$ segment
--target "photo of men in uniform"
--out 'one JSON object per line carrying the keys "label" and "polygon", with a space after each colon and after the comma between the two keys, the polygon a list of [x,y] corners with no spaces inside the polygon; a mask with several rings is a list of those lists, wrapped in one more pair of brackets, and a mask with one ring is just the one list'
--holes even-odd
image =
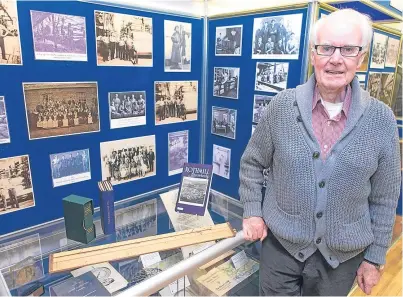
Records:
{"label": "photo of men in uniform", "polygon": [[381,90],[381,73],[379,72],[369,72],[368,80],[367,85],[367,89],[371,96],[375,98],[379,99],[379,95]]}
{"label": "photo of men in uniform", "polygon": [[236,124],[237,110],[233,109],[223,108],[212,106],[212,118],[211,133],[217,135],[232,139],[235,139],[236,129]]}
{"label": "photo of men in uniform", "polygon": [[302,14],[295,14],[291,15],[277,16],[258,18],[254,18],[252,49],[252,59],[298,59],[299,55],[301,31],[302,27]]}
{"label": "photo of men in uniform", "polygon": [[387,49],[386,54],[385,67],[396,67],[397,57],[398,59],[399,43],[399,39],[397,39],[389,37],[388,40]]}
{"label": "photo of men in uniform", "polygon": [[78,61],[87,61],[87,51],[86,30],[85,17],[61,14],[56,13],[31,10],[31,20],[34,46],[35,60],[55,60]]}
{"label": "photo of men in uniform", "polygon": [[230,26],[216,27],[215,46],[215,56],[242,56],[242,35],[243,25],[236,25],[234,26]]}
{"label": "photo of men in uniform", "polygon": [[192,45],[191,40],[192,36],[191,23],[178,22],[166,20],[164,20],[164,43],[165,63],[164,68],[166,72],[191,72],[191,57]]}
{"label": "photo of men in uniform", "polygon": [[262,95],[254,95],[253,115],[253,123],[259,123],[261,116],[262,118],[263,113],[269,104],[272,98],[272,96]]}
{"label": "photo of men in uniform", "polygon": [[21,49],[20,40],[19,25],[18,21],[17,4],[16,0],[1,0],[0,3],[0,64],[15,65],[21,65],[22,63]]}
{"label": "photo of men in uniform", "polygon": [[23,156],[19,156],[2,159],[0,159],[0,215],[15,211],[16,211],[35,206],[29,159],[28,154]]}
{"label": "photo of men in uniform", "polygon": [[256,68],[255,87],[255,91],[269,92],[273,93],[277,93],[284,90],[287,86],[288,72],[289,63],[262,62],[257,62]]}
{"label": "photo of men in uniform", "polygon": [[130,15],[99,11],[95,11],[96,40],[97,58],[97,66],[142,66],[149,67],[153,66],[153,35],[152,18],[140,16]]}
{"label": "photo of men in uniform", "polygon": [[392,106],[393,97],[394,79],[394,73],[382,73],[381,78],[381,90],[378,98],[390,107]]}
{"label": "photo of men in uniform", "polygon": [[231,154],[231,149],[227,148],[217,145],[213,144],[213,173],[220,176],[225,178],[228,179],[230,178],[230,174]]}
{"label": "photo of men in uniform", "polygon": [[155,88],[155,124],[157,125],[174,123],[197,120],[198,102],[198,81],[167,81],[163,82],[155,82],[154,86]]}
{"label": "photo of men in uniform", "polygon": [[145,91],[132,91],[128,92],[109,92],[109,103],[110,125],[110,129],[135,126],[142,125],[146,125],[146,96]]}
{"label": "photo of men in uniform", "polygon": [[240,68],[224,67],[214,67],[214,78],[213,95],[217,97],[221,97],[233,99],[238,99],[239,85],[239,80]]}
{"label": "photo of men in uniform", "polygon": [[96,82],[83,82],[49,83],[24,83],[23,86],[28,126],[30,139],[35,139],[86,133],[99,131],[99,110],[97,84]]}
{"label": "photo of men in uniform", "polygon": [[0,96],[0,144],[9,143],[10,141],[10,135],[9,131],[7,115],[5,101],[4,96]]}
{"label": "photo of men in uniform", "polygon": [[370,68],[383,69],[385,65],[385,58],[388,40],[388,36],[378,33],[374,33],[373,38],[372,51],[372,55],[370,64]]}
{"label": "photo of men in uniform", "polygon": [[156,175],[156,156],[155,135],[154,135],[140,137],[106,142],[102,142],[100,146],[101,150],[101,157],[102,179],[111,181],[112,185],[116,185],[129,182],[135,180]]}
{"label": "photo of men in uniform", "polygon": [[188,162],[188,151],[189,133],[188,129],[183,131],[173,132],[168,134],[168,157],[169,155],[168,162],[169,162],[168,167],[168,172],[169,176],[183,172],[183,165]]}

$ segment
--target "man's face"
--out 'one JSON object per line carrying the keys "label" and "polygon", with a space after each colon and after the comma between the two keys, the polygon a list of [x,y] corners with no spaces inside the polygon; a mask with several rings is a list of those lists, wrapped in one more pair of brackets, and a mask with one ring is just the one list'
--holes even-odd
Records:
{"label": "man's face", "polygon": [[[314,67],[316,80],[319,85],[328,90],[337,90],[343,88],[352,81],[363,60],[365,53],[361,52],[355,57],[346,57],[342,56],[339,49],[336,49],[334,53],[330,56],[322,56],[317,54],[315,49],[311,51],[311,62]],[[347,23],[329,24],[329,22],[322,25],[317,34],[317,44],[320,45],[345,46],[362,46],[362,35],[358,25],[351,25],[351,23]]]}

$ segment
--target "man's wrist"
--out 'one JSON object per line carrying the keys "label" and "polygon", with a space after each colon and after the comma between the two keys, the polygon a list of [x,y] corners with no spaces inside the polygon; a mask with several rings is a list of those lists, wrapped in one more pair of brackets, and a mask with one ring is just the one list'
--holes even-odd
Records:
{"label": "man's wrist", "polygon": [[379,270],[377,271],[382,271],[384,269],[384,265],[383,265],[376,263],[373,262],[366,259],[364,259],[364,261],[374,266]]}

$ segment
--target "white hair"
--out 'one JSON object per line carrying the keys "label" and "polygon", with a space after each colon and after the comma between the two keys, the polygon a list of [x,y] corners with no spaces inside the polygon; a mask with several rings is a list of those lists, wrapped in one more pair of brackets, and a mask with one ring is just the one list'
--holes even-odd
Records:
{"label": "white hair", "polygon": [[312,46],[317,44],[317,37],[319,29],[328,21],[333,24],[338,24],[341,22],[347,22],[351,24],[358,24],[362,34],[362,41],[363,51],[367,51],[370,45],[372,38],[373,33],[372,22],[371,18],[367,15],[360,13],[355,10],[351,9],[341,9],[324,16],[317,21],[314,25],[311,31],[310,36],[310,42]]}

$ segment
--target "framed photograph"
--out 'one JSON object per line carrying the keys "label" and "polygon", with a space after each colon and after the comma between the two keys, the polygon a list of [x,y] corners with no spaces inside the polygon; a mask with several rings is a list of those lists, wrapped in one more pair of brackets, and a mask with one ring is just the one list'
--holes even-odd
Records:
{"label": "framed photograph", "polygon": [[50,158],[52,177],[53,187],[57,187],[61,186],[75,183],[91,179],[91,175],[89,149],[84,149],[82,150],[72,151],[63,153],[51,154]]}
{"label": "framed photograph", "polygon": [[12,212],[35,206],[35,202],[32,182],[30,164],[28,155],[19,156],[0,159],[0,215],[3,215]]}
{"label": "framed photograph", "polygon": [[217,135],[232,139],[235,139],[236,133],[236,126],[237,110],[233,109],[223,108],[212,106],[212,120],[211,133]]}
{"label": "framed photograph", "polygon": [[44,83],[23,83],[24,98],[25,102],[27,122],[30,140],[44,138],[96,132],[100,131],[97,82],[46,82]]}
{"label": "framed photograph", "polygon": [[193,121],[197,120],[198,114],[198,81],[158,81],[154,83],[155,97],[155,124],[158,125],[175,123],[189,121]]}
{"label": "framed photograph", "polygon": [[288,73],[289,63],[265,62],[257,62],[256,66],[255,87],[255,91],[269,92],[273,93],[277,93],[286,89],[287,85]]}
{"label": "framed photograph", "polygon": [[1,0],[0,19],[0,50],[1,54],[0,59],[0,65],[22,65],[22,59],[20,37],[18,16],[17,9],[17,0]]}
{"label": "framed photograph", "polygon": [[255,123],[257,124],[262,116],[264,111],[270,102],[271,102],[272,96],[262,95],[254,95],[253,115],[253,123]]}
{"label": "framed photograph", "polygon": [[379,72],[369,72],[368,80],[367,85],[367,89],[371,96],[377,99],[379,99],[380,92],[381,88],[381,73]]}
{"label": "framed photograph", "polygon": [[398,57],[399,47],[400,40],[398,39],[393,38],[389,37],[388,40],[387,49],[386,54],[385,67],[391,67],[395,68],[396,66],[397,61]]}
{"label": "framed photograph", "polygon": [[95,25],[97,64],[99,66],[136,66],[153,67],[153,33],[152,18],[141,16],[99,11],[95,11]]}
{"label": "framed photograph", "polygon": [[188,158],[189,152],[188,153],[189,133],[188,129],[183,131],[181,131],[168,133],[168,172],[169,176],[180,173],[182,173],[183,165],[188,162]]}
{"label": "framed photograph", "polygon": [[360,72],[366,72],[368,71],[369,57],[369,53],[367,53],[369,52],[365,53],[363,62],[362,63],[360,67],[357,71]]}
{"label": "framed photograph", "polygon": [[109,92],[109,107],[110,127],[111,129],[144,125],[146,125],[146,91],[132,91],[128,92]]}
{"label": "framed photograph", "polygon": [[254,18],[252,48],[252,59],[292,59],[296,60],[299,56],[301,31],[302,27],[302,12],[301,14],[297,14],[274,16],[259,18]]}
{"label": "framed photograph", "polygon": [[150,135],[141,137],[104,142],[100,143],[101,158],[102,180],[109,180],[114,185],[120,184],[156,175],[156,154],[155,135]]}
{"label": "framed photograph", "polygon": [[164,20],[164,30],[165,64],[164,66],[165,72],[191,72],[191,57],[192,45],[191,41],[192,37],[192,30],[191,23],[178,22],[174,21]]}
{"label": "framed photograph", "polygon": [[365,74],[357,73],[356,72],[357,79],[358,77],[359,82],[365,82],[366,78],[366,74],[364,73]]}
{"label": "framed photograph", "polygon": [[240,68],[224,67],[214,67],[214,77],[213,96],[234,99],[238,99],[239,86],[239,82]]}
{"label": "framed photograph", "polygon": [[73,61],[87,61],[87,51],[86,28],[85,17],[31,10],[31,20],[35,59],[38,60],[50,60]]}
{"label": "framed photograph", "polygon": [[10,136],[8,122],[7,114],[6,109],[5,100],[4,96],[0,96],[0,144],[9,143],[10,143]]}
{"label": "framed photograph", "polygon": [[385,58],[388,40],[388,36],[378,33],[374,33],[373,37],[372,52],[371,60],[370,64],[370,68],[381,69],[383,69],[385,64]]}
{"label": "framed photograph", "polygon": [[216,27],[215,44],[215,56],[242,56],[242,37],[243,25],[234,25],[232,26],[226,26]]}
{"label": "framed photograph", "polygon": [[382,73],[381,78],[381,90],[379,95],[379,99],[389,106],[392,106],[393,97],[394,77],[394,73]]}
{"label": "framed photograph", "polygon": [[227,148],[217,145],[213,144],[213,173],[227,179],[230,179],[230,175],[231,155],[231,149]]}

